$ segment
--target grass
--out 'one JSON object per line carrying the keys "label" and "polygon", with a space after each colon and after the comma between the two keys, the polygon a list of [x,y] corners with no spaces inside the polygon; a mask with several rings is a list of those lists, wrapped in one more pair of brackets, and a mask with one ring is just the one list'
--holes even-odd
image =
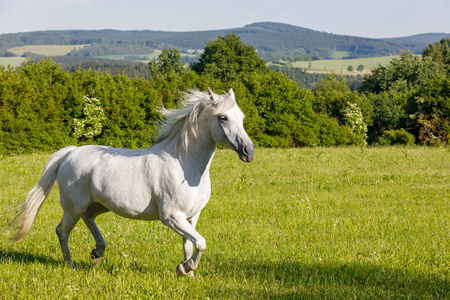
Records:
{"label": "grass", "polygon": [[29,45],[11,48],[8,51],[17,55],[22,55],[27,52],[29,52],[41,55],[52,56],[59,56],[66,55],[71,52],[74,48],[78,50],[88,46],[88,44],[83,45]]}
{"label": "grass", "polygon": [[[211,169],[213,195],[203,211],[197,229],[206,238],[208,247],[194,278],[176,278],[175,267],[182,259],[181,238],[158,222],[131,221],[109,214],[98,216],[98,224],[109,244],[103,262],[93,267],[89,255],[94,241],[81,221],[72,233],[70,244],[74,261],[79,270],[73,271],[63,267],[59,246],[54,230],[61,216],[56,188],[43,206],[32,231],[21,243],[11,245],[6,241],[13,233],[9,228],[0,232],[0,289],[3,299],[48,298],[91,299],[95,298],[146,299],[210,298],[335,299],[422,299],[450,297],[450,148],[330,148],[288,149],[257,149],[255,161],[249,164],[241,163],[234,151],[218,150]],[[49,153],[38,153],[27,155],[0,157],[0,201],[2,210],[23,200],[29,190],[36,182]]]}
{"label": "grass", "polygon": [[[289,64],[289,66],[300,68],[312,73],[325,73],[348,74],[352,74],[354,75],[363,73],[364,74],[368,73],[372,69],[380,65],[384,66],[388,64],[393,58],[399,58],[398,54],[393,56],[375,57],[368,58],[348,59],[333,59],[327,60],[305,61],[299,61]],[[357,72],[356,70],[360,64],[364,66],[364,72]],[[348,66],[352,66],[354,71],[352,72],[347,72]],[[346,52],[341,52],[336,55],[341,56]]]}
{"label": "grass", "polygon": [[335,59],[343,59],[348,57],[352,54],[351,52],[343,51],[335,51],[334,53],[333,51],[332,58]]}
{"label": "grass", "polygon": [[27,59],[23,57],[0,57],[0,66],[6,66],[4,67],[10,66],[15,68],[16,67],[21,66],[19,65],[23,64],[21,63]]}
{"label": "grass", "polygon": [[[8,51],[13,53],[17,55],[22,55],[26,52],[29,52],[41,55],[54,56],[63,56],[68,54],[75,48],[79,49],[89,45],[28,45],[30,46],[25,46],[10,48]],[[99,56],[96,58],[101,58],[115,60],[125,60],[129,56],[143,56],[147,57],[147,60],[138,60],[138,62],[142,62],[146,63],[154,59],[158,58],[162,51],[160,50],[156,50],[152,53],[144,55],[130,54],[108,55]],[[15,68],[21,65],[26,59],[25,57],[0,57],[0,66],[5,66],[5,67],[9,65]],[[186,52],[181,53],[181,56],[192,57],[196,57],[195,50],[199,53],[203,52],[203,50],[188,49]]]}

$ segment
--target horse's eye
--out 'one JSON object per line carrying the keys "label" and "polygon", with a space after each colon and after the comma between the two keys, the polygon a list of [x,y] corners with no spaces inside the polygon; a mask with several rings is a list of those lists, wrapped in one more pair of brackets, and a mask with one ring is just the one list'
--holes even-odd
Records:
{"label": "horse's eye", "polygon": [[227,122],[228,121],[228,117],[224,115],[220,116],[219,115],[219,120],[222,122]]}

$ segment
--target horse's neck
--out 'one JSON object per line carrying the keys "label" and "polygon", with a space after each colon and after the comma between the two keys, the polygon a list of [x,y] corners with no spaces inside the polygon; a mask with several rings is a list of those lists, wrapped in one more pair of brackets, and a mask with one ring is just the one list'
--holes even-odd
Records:
{"label": "horse's neck", "polygon": [[179,149],[177,146],[177,140],[173,140],[165,144],[160,144],[156,147],[163,147],[159,150],[168,153],[173,157],[179,160],[182,167],[185,171],[193,172],[201,176],[208,174],[209,170],[217,145],[211,138],[209,133],[205,132],[199,132],[198,136],[196,137],[191,136],[187,149]]}
{"label": "horse's neck", "polygon": [[207,142],[199,140],[195,140],[189,144],[187,151],[181,158],[182,165],[188,167],[196,169],[199,172],[203,174],[208,173],[216,148],[217,144],[213,142]]}

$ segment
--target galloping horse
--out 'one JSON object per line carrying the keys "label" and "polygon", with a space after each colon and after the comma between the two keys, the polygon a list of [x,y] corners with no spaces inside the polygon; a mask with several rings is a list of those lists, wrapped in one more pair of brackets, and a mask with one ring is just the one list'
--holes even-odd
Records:
{"label": "galloping horse", "polygon": [[183,102],[184,106],[178,109],[160,109],[166,120],[162,125],[156,142],[148,149],[132,150],[101,146],[66,147],[54,153],[50,158],[37,184],[30,192],[27,199],[19,206],[13,224],[18,225],[18,231],[11,240],[18,243],[30,231],[39,210],[57,179],[63,216],[56,229],[65,264],[75,269],[68,246],[69,235],[81,217],[95,239],[96,247],[91,254],[94,263],[100,261],[104,254],[106,243],[95,223],[95,219],[98,215],[111,211],[126,218],[146,220],[159,220],[183,237],[184,261],[177,266],[176,270],[179,275],[192,275],[192,271],[197,269],[202,254],[206,248],[206,241],[195,229],[200,213],[210,198],[211,188],[209,170],[218,142],[237,152],[241,161],[248,162],[253,160],[255,147],[243,127],[244,116],[236,103],[233,89],[223,95],[217,95],[208,88],[208,92],[192,91],[186,93]]}

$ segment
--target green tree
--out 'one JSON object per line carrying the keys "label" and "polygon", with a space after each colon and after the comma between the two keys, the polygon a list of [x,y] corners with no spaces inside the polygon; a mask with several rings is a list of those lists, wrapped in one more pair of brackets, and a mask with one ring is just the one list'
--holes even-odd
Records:
{"label": "green tree", "polygon": [[377,142],[379,137],[383,134],[384,131],[390,130],[394,130],[400,128],[401,124],[401,119],[403,118],[404,114],[403,106],[404,104],[403,98],[399,98],[400,94],[394,94],[387,92],[383,92],[378,94],[369,94],[368,98],[371,104],[373,112],[372,117],[372,125],[368,127],[369,143]]}
{"label": "green tree", "polygon": [[429,57],[421,58],[409,52],[403,52],[399,58],[395,58],[385,67],[380,65],[372,70],[372,74],[365,76],[360,90],[366,92],[379,93],[383,91],[390,91],[394,93],[408,93],[417,89],[432,79],[437,70],[437,64]]}
{"label": "green tree", "polygon": [[364,67],[361,63],[357,68],[358,73],[359,72],[362,72],[364,69]]}
{"label": "green tree", "polygon": [[174,73],[180,74],[184,70],[184,66],[180,63],[181,57],[180,51],[176,48],[172,49],[163,49],[162,52],[155,61],[149,61],[150,74],[154,78],[161,76],[168,76]]}
{"label": "green tree", "polygon": [[409,115],[408,126],[414,134],[418,142],[425,145],[447,145],[450,139],[450,78],[439,74],[437,75],[410,98],[408,105],[406,107],[406,113]]}
{"label": "green tree", "polygon": [[353,143],[360,144],[364,144],[366,139],[367,125],[371,125],[372,121],[372,107],[367,97],[358,93],[357,91],[352,91],[348,86],[345,77],[339,77],[335,74],[331,74],[324,79],[318,82],[313,92],[315,96],[313,103],[313,107],[316,113],[320,114],[324,114],[336,119],[340,125],[348,127],[353,136],[351,139]]}
{"label": "green tree", "polygon": [[47,59],[37,64],[33,61],[27,61],[15,70],[11,68],[0,68],[0,152],[28,152],[34,150],[48,150],[64,146],[74,141],[70,137],[71,127],[67,124],[71,121],[69,109],[65,109],[71,91],[72,81],[70,75],[61,70],[59,66]]}
{"label": "green tree", "polygon": [[252,46],[243,44],[239,36],[233,33],[229,33],[223,37],[219,36],[217,41],[210,41],[206,46],[198,62],[192,65],[192,69],[199,74],[205,76],[210,76],[225,82],[234,81],[240,79],[247,74],[251,72],[267,72],[268,70],[263,59],[259,58],[255,50]]}
{"label": "green tree", "polygon": [[313,91],[315,97],[313,103],[313,108],[316,113],[323,113],[335,118],[338,119],[340,124],[345,124],[344,109],[348,106],[346,102],[355,103],[361,110],[365,123],[369,125],[371,122],[372,108],[370,103],[366,96],[362,95],[355,91],[353,91],[348,87],[346,79],[344,77],[340,77],[335,74],[329,74],[326,78],[319,81]]}
{"label": "green tree", "polygon": [[353,72],[353,66],[349,65],[347,69],[348,72]]}
{"label": "green tree", "polygon": [[439,71],[447,75],[450,71],[450,38],[442,38],[438,44],[438,42],[431,44],[426,48],[424,50],[422,54],[423,59],[428,57],[438,64]]}
{"label": "green tree", "polygon": [[314,124],[315,115],[312,108],[312,94],[306,90],[300,90],[296,84],[281,73],[272,71],[265,73],[253,73],[247,76],[242,80],[248,92],[248,96],[256,109],[252,114],[257,114],[258,118],[253,115],[251,119],[259,123],[249,126],[253,129],[249,133],[253,137],[263,146],[277,147],[304,146],[313,146],[318,144],[317,136],[315,131]]}

